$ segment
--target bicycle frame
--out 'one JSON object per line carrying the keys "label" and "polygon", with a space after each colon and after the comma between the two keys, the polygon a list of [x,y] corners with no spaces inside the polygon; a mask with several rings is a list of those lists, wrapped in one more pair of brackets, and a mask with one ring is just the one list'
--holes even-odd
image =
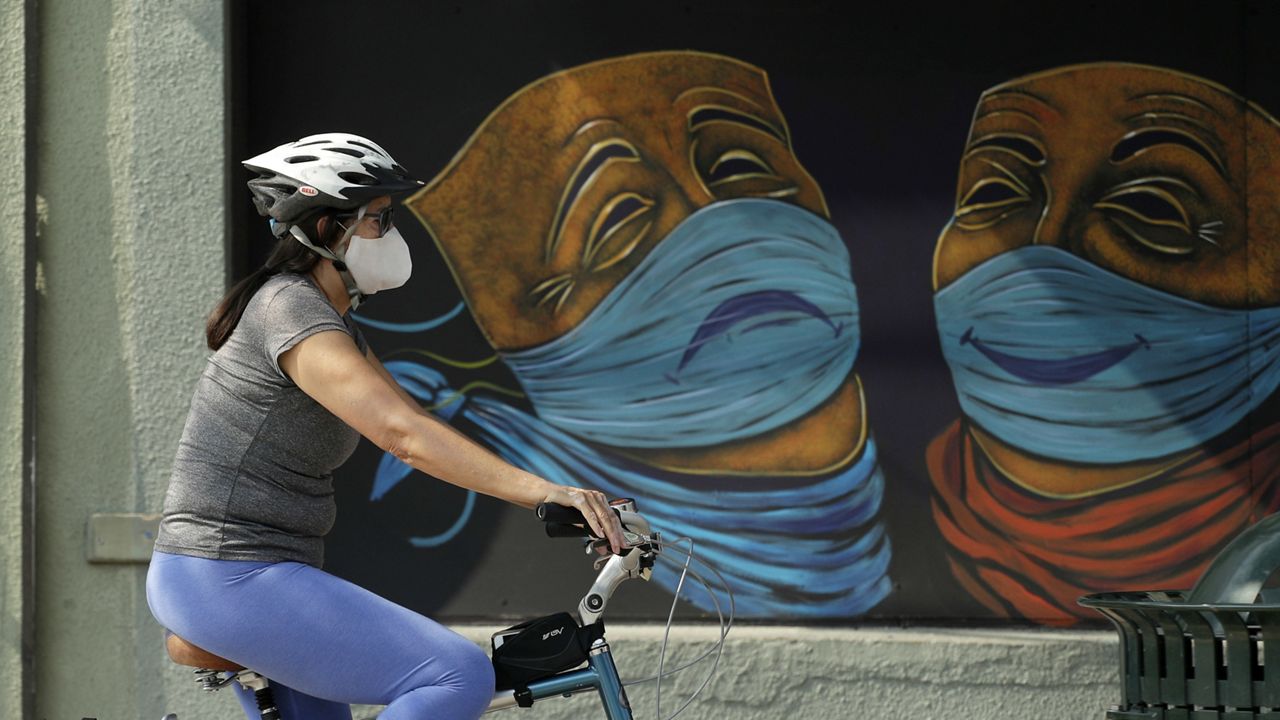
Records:
{"label": "bicycle frame", "polygon": [[[626,693],[614,663],[607,643],[601,639],[592,647],[586,668],[565,672],[540,680],[529,683],[527,701],[531,702],[556,696],[568,696],[596,689],[604,707],[607,720],[634,720]],[[519,704],[514,691],[508,690],[496,693],[486,713],[515,707]]]}
{"label": "bicycle frame", "polygon": [[[605,710],[607,720],[632,720],[633,716],[627,696],[606,640],[602,638],[595,641],[589,650],[587,668],[566,671],[527,684],[528,692],[519,696],[512,690],[497,691],[486,713],[518,706],[528,706],[539,700],[559,695],[567,696],[595,689],[598,693]],[[594,583],[579,603],[578,616],[583,625],[594,623],[602,617],[612,595],[623,582],[630,579],[650,579],[654,556],[658,553],[657,537],[653,535],[647,521],[636,513],[634,501],[623,501],[615,504],[629,541],[636,543],[635,549],[623,555],[613,555],[606,560]]]}

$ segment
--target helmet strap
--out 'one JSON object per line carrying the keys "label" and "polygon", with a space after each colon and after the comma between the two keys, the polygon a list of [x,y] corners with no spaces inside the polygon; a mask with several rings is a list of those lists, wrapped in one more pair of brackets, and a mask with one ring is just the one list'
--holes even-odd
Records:
{"label": "helmet strap", "polygon": [[[289,228],[290,234],[301,243],[322,257],[331,260],[344,284],[349,299],[351,311],[357,309],[365,297],[359,289],[355,280],[349,271],[343,257],[326,248],[313,244],[300,227],[294,225]],[[343,240],[353,232],[355,225],[344,235]]]}

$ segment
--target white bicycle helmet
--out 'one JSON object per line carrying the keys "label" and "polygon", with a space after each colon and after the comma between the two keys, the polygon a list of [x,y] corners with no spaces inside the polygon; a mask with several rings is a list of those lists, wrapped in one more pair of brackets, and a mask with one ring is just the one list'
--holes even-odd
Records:
{"label": "white bicycle helmet", "polygon": [[348,133],[328,133],[308,136],[243,161],[245,167],[259,174],[248,182],[258,214],[274,219],[273,232],[280,237],[293,225],[322,208],[352,210],[379,196],[396,196],[418,189],[424,183],[413,178],[382,148],[368,139]]}

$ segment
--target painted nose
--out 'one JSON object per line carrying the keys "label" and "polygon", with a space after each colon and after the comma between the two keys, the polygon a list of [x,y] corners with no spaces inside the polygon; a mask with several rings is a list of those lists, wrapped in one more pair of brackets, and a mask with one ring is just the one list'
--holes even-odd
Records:
{"label": "painted nose", "polygon": [[673,183],[679,188],[680,194],[687,202],[691,212],[702,208],[716,201],[716,197],[712,194],[698,175],[696,168],[684,165],[669,169],[670,176]]}
{"label": "painted nose", "polygon": [[1056,247],[1073,252],[1078,251],[1080,222],[1082,218],[1080,210],[1084,205],[1084,201],[1080,198],[1079,182],[1071,182],[1071,178],[1051,178],[1047,173],[1039,179],[1044,184],[1045,209],[1036,227],[1031,244]]}

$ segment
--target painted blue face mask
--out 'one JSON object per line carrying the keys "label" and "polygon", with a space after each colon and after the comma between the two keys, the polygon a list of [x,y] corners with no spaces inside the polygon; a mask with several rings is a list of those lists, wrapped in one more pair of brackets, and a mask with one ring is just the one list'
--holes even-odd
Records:
{"label": "painted blue face mask", "polygon": [[790,423],[830,397],[848,378],[859,346],[858,309],[847,250],[834,226],[809,211],[774,200],[741,199],[716,203],[694,213],[670,233],[577,327],[555,340],[530,350],[503,354],[543,421],[584,439],[622,447],[674,447],[708,445],[753,436]]}
{"label": "painted blue face mask", "polygon": [[[696,542],[695,552],[717,566],[732,588],[740,617],[852,617],[866,612],[889,595],[891,546],[879,515],[884,485],[873,438],[868,437],[862,453],[847,466],[812,476],[753,474],[748,478],[682,473],[645,465],[587,440],[629,447],[673,447],[711,444],[754,435],[790,422],[829,398],[849,376],[858,348],[857,307],[846,248],[834,227],[812,213],[776,200],[745,199],[712,204],[687,218],[575,329],[545,346],[503,356],[522,382],[536,415],[482,394],[465,397],[448,388],[440,371],[408,361],[390,360],[386,366],[400,384],[447,422],[464,422],[475,437],[510,462],[555,482],[599,489],[612,497],[635,497],[643,513],[669,538],[688,536]],[[387,454],[378,469],[371,498],[376,500],[409,475],[409,467]],[[439,537],[410,539],[414,545],[430,547],[447,542],[468,522],[470,499],[459,522]],[[659,585],[674,591],[679,572],[661,563],[653,576]],[[695,592],[687,598],[702,610],[713,610],[712,596]],[[723,609],[729,598],[715,594]]]}
{"label": "painted blue face mask", "polygon": [[[399,383],[446,422],[464,421],[475,437],[508,461],[554,482],[601,490],[611,497],[635,497],[642,512],[668,540],[686,536],[695,541],[695,554],[717,568],[731,588],[739,618],[841,618],[862,615],[882,601],[893,587],[887,570],[893,551],[880,515],[885,480],[871,436],[854,463],[825,474],[806,476],[754,474],[749,478],[690,475],[648,466],[576,438],[505,402],[484,395],[464,396],[446,385],[443,373],[411,361],[391,360],[386,367]],[[390,454],[385,454],[378,468],[370,499],[379,499],[408,476],[412,469]],[[470,495],[456,524],[439,537],[408,539],[416,547],[436,547],[449,541],[468,523],[475,498]],[[687,583],[682,597],[705,611],[728,608],[729,597],[717,589],[713,596],[693,588]],[[668,591],[675,591],[679,578],[678,562],[656,566],[653,580]]]}
{"label": "painted blue face mask", "polygon": [[936,294],[935,305],[941,342],[965,414],[990,433],[1013,446],[1045,457],[1083,463],[1111,464],[1163,457],[1191,449],[1233,427],[1280,386],[1280,308],[1233,310],[1208,306],[1136,283],[1058,248],[1031,245],[988,260]]}

